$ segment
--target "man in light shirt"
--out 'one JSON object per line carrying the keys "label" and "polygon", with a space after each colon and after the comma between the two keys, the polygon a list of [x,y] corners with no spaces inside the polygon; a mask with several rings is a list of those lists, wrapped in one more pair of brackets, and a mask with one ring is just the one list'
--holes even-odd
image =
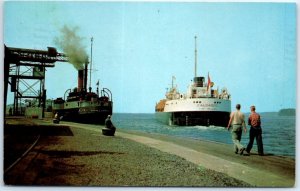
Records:
{"label": "man in light shirt", "polygon": [[240,143],[242,135],[242,126],[244,129],[245,134],[247,131],[245,122],[244,118],[245,118],[243,113],[240,110],[241,106],[242,105],[238,104],[236,106],[236,111],[235,111],[231,113],[229,122],[227,127],[228,131],[231,125],[232,127],[232,138],[234,145],[234,150],[237,155],[240,150],[240,154],[243,155],[244,150],[245,152],[245,147]]}

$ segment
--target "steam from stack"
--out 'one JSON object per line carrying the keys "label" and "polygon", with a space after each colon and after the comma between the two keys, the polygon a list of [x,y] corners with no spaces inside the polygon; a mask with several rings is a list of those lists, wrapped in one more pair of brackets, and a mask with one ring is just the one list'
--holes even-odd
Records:
{"label": "steam from stack", "polygon": [[74,67],[78,70],[83,70],[86,63],[88,63],[88,54],[87,54],[84,46],[82,43],[83,38],[77,35],[76,33],[78,29],[78,27],[70,28],[68,26],[64,25],[64,27],[60,30],[61,32],[61,36],[54,39],[55,44],[60,48],[62,49],[64,53],[68,56],[69,63],[73,64]]}

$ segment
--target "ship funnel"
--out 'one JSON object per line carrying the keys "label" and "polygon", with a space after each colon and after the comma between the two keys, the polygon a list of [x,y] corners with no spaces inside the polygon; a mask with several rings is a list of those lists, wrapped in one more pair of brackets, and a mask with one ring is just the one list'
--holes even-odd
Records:
{"label": "ship funnel", "polygon": [[82,91],[83,89],[83,84],[84,70],[78,70],[78,91]]}
{"label": "ship funnel", "polygon": [[204,87],[205,79],[204,77],[194,77],[194,82],[197,88],[198,87]]}
{"label": "ship funnel", "polygon": [[87,87],[87,83],[88,71],[88,63],[86,63],[85,66],[85,68],[81,70],[78,70],[78,91],[85,91]]}

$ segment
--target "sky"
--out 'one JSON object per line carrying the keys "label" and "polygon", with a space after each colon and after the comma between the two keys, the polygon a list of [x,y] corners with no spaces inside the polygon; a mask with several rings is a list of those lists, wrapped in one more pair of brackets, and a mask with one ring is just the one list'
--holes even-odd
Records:
{"label": "sky", "polygon": [[[186,3],[172,2],[12,2],[6,1],[3,7],[3,40],[6,46],[13,47],[45,50],[49,47],[56,47],[59,53],[63,51],[54,40],[60,36],[63,27],[76,28],[77,35],[81,37],[82,46],[90,58],[91,37],[93,37],[92,87],[95,91],[98,79],[102,88],[109,88],[113,94],[114,112],[119,113],[153,113],[157,102],[165,97],[166,89],[171,86],[172,76],[176,77],[176,83],[180,92],[186,93],[187,88],[194,76],[194,50],[195,44],[194,37],[197,36],[198,61],[197,74],[207,78],[208,73],[216,88],[226,87],[232,97],[232,111],[239,102],[243,111],[248,112],[251,105],[255,105],[258,112],[278,111],[283,108],[296,108],[296,4],[292,3],[210,3],[192,2]],[[77,86],[77,71],[71,63],[57,62],[54,68],[47,68],[45,85],[47,90],[47,99],[53,99],[63,96],[66,90]],[[13,103],[12,94],[9,94],[8,102]]]}

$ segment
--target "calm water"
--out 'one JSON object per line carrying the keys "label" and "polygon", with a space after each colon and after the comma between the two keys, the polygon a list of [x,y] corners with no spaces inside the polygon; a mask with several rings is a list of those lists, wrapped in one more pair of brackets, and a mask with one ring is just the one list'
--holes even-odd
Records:
{"label": "calm water", "polygon": [[[211,127],[199,126],[186,126],[182,127],[178,126],[168,126],[161,123],[155,120],[155,114],[117,114],[119,113],[113,115],[112,119],[117,128],[131,130],[163,134],[172,136],[176,136],[196,139],[214,141],[228,144],[232,144],[231,135],[224,127],[210,126]],[[290,156],[295,157],[295,133],[296,123],[295,116],[278,116],[277,113],[261,113],[262,121],[263,136],[264,150],[266,154],[272,154],[277,155]],[[249,138],[249,131],[247,133],[243,133],[242,140],[241,139],[242,144],[246,146],[248,142]],[[254,141],[253,151],[257,149],[256,141]],[[248,130],[250,128],[247,126]]]}

